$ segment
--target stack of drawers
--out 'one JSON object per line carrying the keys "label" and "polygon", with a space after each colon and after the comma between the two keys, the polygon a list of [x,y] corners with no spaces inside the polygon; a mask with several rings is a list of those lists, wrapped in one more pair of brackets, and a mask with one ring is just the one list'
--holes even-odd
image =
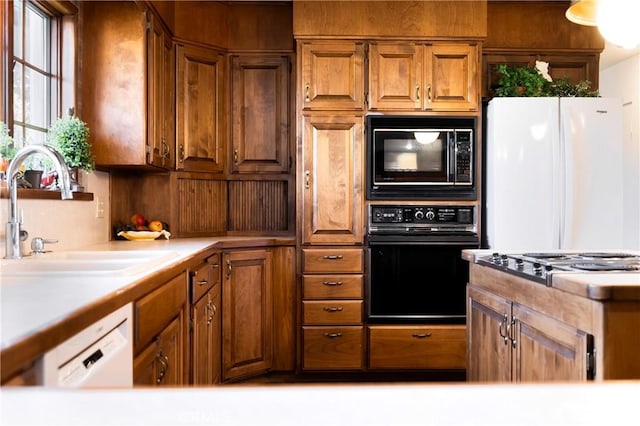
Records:
{"label": "stack of drawers", "polygon": [[303,249],[302,352],[302,370],[360,370],[364,368],[363,287],[363,250],[356,248],[349,248],[323,249]]}

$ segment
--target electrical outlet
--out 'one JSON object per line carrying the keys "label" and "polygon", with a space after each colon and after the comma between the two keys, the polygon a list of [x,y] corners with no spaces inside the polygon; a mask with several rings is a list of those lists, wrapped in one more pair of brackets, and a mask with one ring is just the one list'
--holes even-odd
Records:
{"label": "electrical outlet", "polygon": [[100,197],[96,197],[96,218],[104,218],[104,202]]}

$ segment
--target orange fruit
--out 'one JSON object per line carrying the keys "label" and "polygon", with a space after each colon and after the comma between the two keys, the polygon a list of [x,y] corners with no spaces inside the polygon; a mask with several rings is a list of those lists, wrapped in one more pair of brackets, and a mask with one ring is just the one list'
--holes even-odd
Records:
{"label": "orange fruit", "polygon": [[153,220],[149,222],[148,227],[150,231],[158,231],[158,232],[163,230],[163,225],[161,221],[157,220]]}

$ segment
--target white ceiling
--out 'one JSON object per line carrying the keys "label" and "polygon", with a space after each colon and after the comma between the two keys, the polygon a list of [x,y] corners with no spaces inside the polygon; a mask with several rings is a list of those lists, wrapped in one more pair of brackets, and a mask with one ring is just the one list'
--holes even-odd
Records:
{"label": "white ceiling", "polygon": [[616,46],[606,41],[605,42],[605,47],[604,51],[600,54],[600,62],[599,69],[602,70],[607,68],[623,60],[636,55],[640,55],[640,46],[638,46],[634,49],[624,49]]}

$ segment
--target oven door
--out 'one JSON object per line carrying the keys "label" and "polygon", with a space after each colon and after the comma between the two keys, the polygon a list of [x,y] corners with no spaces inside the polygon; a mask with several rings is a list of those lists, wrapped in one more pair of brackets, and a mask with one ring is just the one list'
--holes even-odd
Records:
{"label": "oven door", "polygon": [[461,251],[466,248],[478,248],[477,244],[442,243],[438,244],[413,242],[409,243],[400,239],[395,242],[389,241],[369,242],[367,261],[368,274],[366,294],[368,323],[464,323],[466,319],[466,287],[468,280],[468,263],[461,258]]}

